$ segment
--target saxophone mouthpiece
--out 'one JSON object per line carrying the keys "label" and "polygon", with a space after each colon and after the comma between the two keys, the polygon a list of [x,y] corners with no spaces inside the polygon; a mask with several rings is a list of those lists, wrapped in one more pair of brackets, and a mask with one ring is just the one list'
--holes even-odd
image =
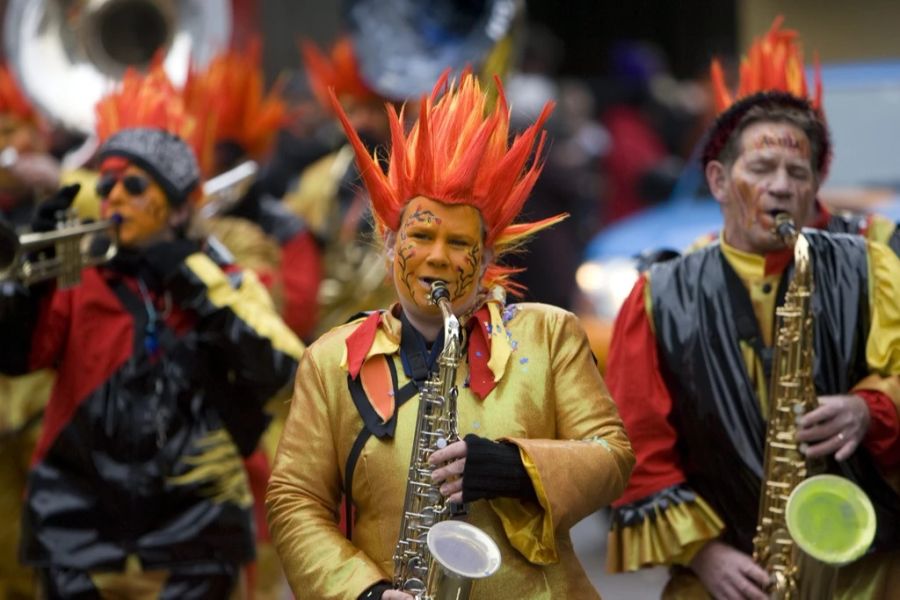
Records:
{"label": "saxophone mouthpiece", "polygon": [[780,212],[775,217],[775,223],[773,232],[784,241],[785,244],[789,245],[793,245],[795,242],[799,233],[791,215],[785,212]]}
{"label": "saxophone mouthpiece", "polygon": [[434,280],[431,285],[431,293],[430,291],[431,300],[434,304],[438,304],[441,299],[444,299],[450,302],[450,294],[446,282],[441,280]]}

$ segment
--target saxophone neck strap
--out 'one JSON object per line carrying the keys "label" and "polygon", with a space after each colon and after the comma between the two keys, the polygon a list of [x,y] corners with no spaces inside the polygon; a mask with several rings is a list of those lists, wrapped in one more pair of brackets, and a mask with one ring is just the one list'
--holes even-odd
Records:
{"label": "saxophone neck strap", "polygon": [[[755,314],[749,294],[744,283],[723,254],[721,254],[724,276],[729,298],[732,306],[732,311],[738,338],[749,345],[760,359],[767,382],[771,379],[773,364],[774,352],[773,347],[765,345]],[[780,280],[777,292],[776,306],[781,306],[784,302],[789,276],[791,269],[786,269]],[[772,316],[773,322],[775,318],[774,312]]]}
{"label": "saxophone neck strap", "polygon": [[418,387],[427,379],[433,370],[444,345],[444,331],[442,327],[439,335],[429,349],[424,337],[409,321],[405,313],[401,311],[400,315],[401,325],[401,337],[399,350],[404,372]]}

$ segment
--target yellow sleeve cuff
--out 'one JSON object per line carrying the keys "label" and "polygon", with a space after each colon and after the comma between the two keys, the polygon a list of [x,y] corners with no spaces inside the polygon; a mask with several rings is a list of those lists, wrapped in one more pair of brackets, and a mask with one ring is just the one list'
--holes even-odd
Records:
{"label": "yellow sleeve cuff", "polygon": [[498,498],[489,500],[489,504],[500,519],[509,543],[533,564],[544,565],[555,563],[559,561],[555,538],[552,515],[550,509],[551,505],[535,465],[523,449],[519,448],[520,456],[534,487],[538,500],[538,504],[513,498]]}
{"label": "yellow sleeve cuff", "polygon": [[724,529],[724,524],[706,502],[698,496],[694,500],[668,506],[663,509],[658,505],[652,507],[653,515],[648,515],[639,522],[631,525],[613,524],[608,537],[607,570],[613,573],[633,571],[650,566],[680,564],[687,565],[695,554],[707,541],[717,538]]}
{"label": "yellow sleeve cuff", "polygon": [[870,370],[884,376],[900,374],[900,346],[896,342],[900,328],[900,261],[891,249],[881,244],[871,242],[867,245],[869,250],[871,321],[866,347],[866,357]]}

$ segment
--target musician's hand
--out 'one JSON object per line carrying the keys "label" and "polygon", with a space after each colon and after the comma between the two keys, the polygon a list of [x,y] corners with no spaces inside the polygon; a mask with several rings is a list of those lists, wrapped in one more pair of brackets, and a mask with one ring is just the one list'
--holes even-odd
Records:
{"label": "musician's hand", "polygon": [[149,246],[143,250],[144,260],[161,283],[165,283],[178,269],[187,257],[199,250],[197,243],[191,240],[183,239],[178,239],[158,242]]}
{"label": "musician's hand", "polygon": [[853,394],[842,395],[822,396],[818,399],[820,404],[817,408],[802,416],[798,421],[797,440],[805,445],[801,447],[808,458],[816,458],[834,454],[836,460],[845,460],[853,454],[867,433],[871,421],[868,406],[862,398]]}
{"label": "musician's hand", "polygon": [[690,565],[692,569],[712,596],[717,599],[732,600],[748,599],[755,600],[767,600],[769,596],[764,591],[769,582],[769,577],[765,570],[755,563],[751,557],[724,543],[714,540],[707,543],[693,558]]}
{"label": "musician's hand", "polygon": [[41,202],[38,206],[34,214],[31,225],[32,231],[37,232],[45,232],[52,231],[56,229],[58,219],[56,214],[67,211],[72,204],[80,189],[80,184],[75,183],[60,188],[51,196]]}
{"label": "musician's hand", "polygon": [[463,482],[462,475],[464,471],[467,452],[467,446],[465,440],[459,440],[440,450],[434,452],[428,459],[432,466],[443,465],[433,471],[432,478],[435,483],[443,483],[440,488],[441,493],[451,502],[462,503],[462,488]]}

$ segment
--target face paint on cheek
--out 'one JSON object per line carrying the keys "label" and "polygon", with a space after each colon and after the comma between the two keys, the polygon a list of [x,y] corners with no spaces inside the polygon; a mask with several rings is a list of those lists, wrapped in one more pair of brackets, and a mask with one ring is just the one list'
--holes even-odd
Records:
{"label": "face paint on cheek", "polygon": [[399,272],[399,277],[403,285],[410,300],[418,306],[422,306],[422,303],[417,296],[413,285],[414,279],[414,275],[413,270],[410,264],[410,259],[415,257],[415,245],[407,242],[407,236],[403,230],[400,234],[400,239],[397,245],[395,263],[395,267]]}
{"label": "face paint on cheek", "polygon": [[750,228],[758,219],[761,213],[760,205],[762,195],[755,185],[745,180],[740,180],[736,182],[736,188],[739,200],[744,208],[745,228]]}
{"label": "face paint on cheek", "polygon": [[457,267],[457,279],[454,292],[452,295],[452,300],[456,300],[465,297],[473,287],[475,283],[477,273],[481,264],[481,246],[476,244],[471,247],[465,259],[465,265]]}

